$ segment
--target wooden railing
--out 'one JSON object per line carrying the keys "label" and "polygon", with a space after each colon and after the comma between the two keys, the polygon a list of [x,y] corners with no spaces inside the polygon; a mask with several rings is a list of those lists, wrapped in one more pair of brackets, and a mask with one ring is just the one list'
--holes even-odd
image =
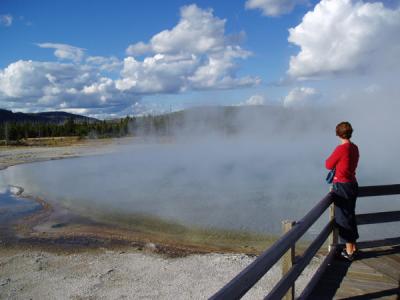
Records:
{"label": "wooden railing", "polygon": [[[269,248],[259,256],[249,265],[220,290],[209,299],[213,300],[220,299],[240,299],[250,289],[283,257],[283,266],[284,274],[281,279],[264,299],[280,299],[284,297],[287,299],[294,299],[294,283],[301,273],[307,266],[314,256],[329,237],[329,252],[324,260],[308,284],[300,295],[299,299],[306,299],[312,291],[327,267],[335,256],[338,245],[336,227],[335,229],[333,202],[334,197],[332,193],[329,193],[300,220],[296,222],[287,221],[284,223],[285,233]],[[325,212],[328,207],[331,207],[329,221],[300,257],[298,257],[294,263],[294,251],[296,243],[305,233],[320,217]],[[400,221],[400,211],[373,213],[357,215],[357,221],[358,225],[388,222]],[[358,197],[383,196],[388,195],[400,194],[400,184],[393,185],[369,186],[360,187]]]}

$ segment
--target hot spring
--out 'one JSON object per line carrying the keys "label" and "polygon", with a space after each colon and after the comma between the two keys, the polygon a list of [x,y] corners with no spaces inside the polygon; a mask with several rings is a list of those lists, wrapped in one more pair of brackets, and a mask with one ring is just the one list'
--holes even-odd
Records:
{"label": "hot spring", "polygon": [[[96,218],[99,222],[103,216],[116,216],[125,220],[133,219],[141,216],[147,216],[169,222],[175,222],[187,227],[257,233],[272,235],[280,234],[282,219],[299,220],[328,192],[328,186],[324,181],[325,174],[324,161],[328,154],[325,148],[311,142],[299,144],[297,140],[275,142],[238,139],[212,139],[207,141],[163,143],[153,142],[135,144],[118,148],[111,154],[43,162],[14,166],[0,172],[0,182],[3,187],[11,185],[24,187],[25,193],[41,197],[51,204],[58,204],[82,215]],[[383,198],[360,199],[357,204],[357,213],[400,209],[400,201],[395,197],[381,197]],[[359,228],[362,239],[374,237],[378,234],[388,235],[397,233],[396,226],[387,225]],[[359,176],[360,185],[393,183],[389,182],[369,182],[368,174]],[[308,233],[309,238],[328,220],[327,216]],[[319,150],[310,151],[310,147]]]}

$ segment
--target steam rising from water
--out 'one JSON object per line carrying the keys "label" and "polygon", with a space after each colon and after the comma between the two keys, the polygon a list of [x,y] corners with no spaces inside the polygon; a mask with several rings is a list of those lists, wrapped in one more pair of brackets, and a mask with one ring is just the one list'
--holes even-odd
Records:
{"label": "steam rising from water", "polygon": [[[191,225],[272,233],[279,232],[281,219],[299,219],[326,194],[328,187],[324,181],[325,174],[324,161],[338,143],[334,130],[336,123],[345,120],[351,121],[355,130],[353,140],[360,148],[360,161],[357,175],[360,185],[367,185],[400,183],[398,154],[400,149],[398,135],[400,122],[396,115],[400,108],[397,102],[386,100],[377,103],[366,99],[349,103],[340,103],[331,107],[293,109],[273,107],[254,107],[231,111],[227,117],[226,112],[216,108],[200,109],[186,112],[184,125],[173,128],[175,137],[174,142],[162,143],[155,140],[118,148],[115,154],[40,163],[13,167],[1,173],[5,183],[23,186],[27,192],[73,207],[85,207],[127,214],[146,214]],[[358,211],[395,210],[400,208],[399,196],[359,200]],[[389,226],[384,227],[368,228],[369,234],[391,231]],[[209,124],[216,120],[222,120],[218,130]]]}

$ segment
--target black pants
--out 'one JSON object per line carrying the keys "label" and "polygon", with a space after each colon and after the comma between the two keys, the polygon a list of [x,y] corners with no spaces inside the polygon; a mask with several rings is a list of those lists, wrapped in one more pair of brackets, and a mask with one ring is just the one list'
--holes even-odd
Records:
{"label": "black pants", "polygon": [[359,237],[356,221],[355,214],[355,210],[356,200],[358,193],[358,185],[355,181],[355,183],[333,183],[333,189],[335,208],[335,221],[339,232],[339,236],[343,242],[350,243],[354,243]]}

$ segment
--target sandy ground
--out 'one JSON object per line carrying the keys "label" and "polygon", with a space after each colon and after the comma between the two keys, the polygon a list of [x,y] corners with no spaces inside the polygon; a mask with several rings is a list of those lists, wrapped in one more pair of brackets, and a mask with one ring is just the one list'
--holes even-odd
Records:
{"label": "sandy ground", "polygon": [[98,140],[83,141],[81,142],[70,146],[56,147],[27,147],[23,146],[19,147],[10,147],[0,146],[0,170],[10,166],[18,164],[64,158],[68,158],[78,156],[101,154],[105,153],[112,152],[115,146],[119,144],[132,142],[132,139],[100,139]]}
{"label": "sandy ground", "polygon": [[[74,254],[58,254],[41,251],[30,251],[6,250],[2,249],[0,253],[0,299],[206,299],[232,278],[254,259],[245,255],[235,254],[218,254],[192,255],[181,258],[168,258],[146,252],[131,251],[99,250],[94,253],[90,252]],[[278,279],[280,271],[278,267],[274,267],[243,299],[262,299]],[[298,281],[296,289],[300,291],[321,259],[315,258],[312,265]]]}
{"label": "sandy ground", "polygon": [[[72,252],[50,251],[36,247],[30,249],[26,247],[4,247],[0,242],[0,299],[205,299],[209,297],[249,264],[255,258],[241,254],[196,254],[175,258],[155,254],[155,245],[150,243],[140,251],[136,248],[107,249],[103,248]],[[42,147],[4,148],[0,149],[0,169],[12,165],[23,163],[67,157],[98,154],[112,151],[114,144],[101,141],[65,147]],[[280,276],[280,268],[277,264],[243,299],[262,299],[277,281]],[[321,258],[315,258],[297,282],[296,290],[301,290],[319,265]]]}

